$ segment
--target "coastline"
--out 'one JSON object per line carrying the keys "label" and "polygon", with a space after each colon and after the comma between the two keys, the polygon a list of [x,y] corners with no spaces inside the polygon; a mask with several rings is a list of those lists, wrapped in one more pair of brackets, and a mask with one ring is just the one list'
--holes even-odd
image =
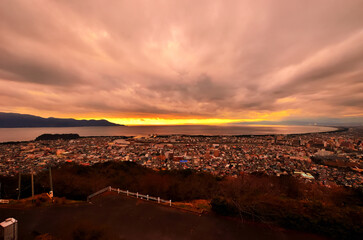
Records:
{"label": "coastline", "polygon": [[[171,134],[155,134],[162,137],[180,136],[203,137],[219,137],[223,136],[234,137],[270,137],[282,135],[289,136],[304,136],[314,134],[323,134],[343,132],[348,131],[349,127],[337,126],[320,126],[318,127],[323,127],[334,128],[334,130],[326,131],[318,132],[320,131],[301,133],[286,133],[264,134],[210,134],[177,134],[179,133]],[[106,137],[123,138],[131,138],[137,136],[137,134],[133,135],[108,135],[98,136],[96,135],[92,136],[93,135],[87,136],[80,136],[80,138],[102,138]],[[33,140],[15,141],[8,141],[0,142],[0,145],[11,144],[18,144],[34,142],[36,141],[35,138]],[[7,129],[15,129],[13,128],[4,128]],[[297,125],[299,127],[303,127],[305,126],[301,126]],[[24,128],[17,128],[20,129],[26,129]],[[170,125],[166,125],[164,126],[168,126]],[[111,126],[107,126],[105,127],[109,127]],[[121,127],[125,127],[127,126],[123,126]],[[79,127],[75,127],[73,128],[77,128]],[[263,125],[260,126],[263,127]],[[89,127],[92,128],[94,127]]]}

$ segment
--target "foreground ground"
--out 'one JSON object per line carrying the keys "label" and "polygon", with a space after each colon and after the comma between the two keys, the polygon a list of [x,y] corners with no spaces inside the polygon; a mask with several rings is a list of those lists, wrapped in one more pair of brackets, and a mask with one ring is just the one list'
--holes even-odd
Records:
{"label": "foreground ground", "polygon": [[19,221],[19,239],[34,239],[35,236],[40,234],[49,233],[61,239],[298,239],[296,240],[308,238],[312,240],[324,238],[312,235],[296,232],[277,229],[265,226],[243,223],[237,221],[233,221],[212,215],[198,215],[180,211],[167,207],[148,202],[116,195],[104,195],[94,199],[92,204],[85,203],[48,207],[35,207],[24,209],[0,209],[0,218],[13,217]]}
{"label": "foreground ground", "polygon": [[[70,204],[67,199],[85,201],[88,195],[107,186],[111,186],[130,191],[159,197],[163,199],[170,199],[174,202],[181,202],[179,207],[188,208],[190,203],[194,203],[200,211],[210,211],[219,215],[268,224],[278,225],[284,228],[323,235],[336,239],[361,239],[363,231],[363,204],[362,192],[340,186],[330,187],[322,186],[316,183],[306,182],[292,176],[284,176],[276,177],[257,174],[244,174],[236,178],[225,177],[221,178],[202,172],[196,172],[191,170],[157,171],[129,162],[108,162],[87,166],[83,166],[72,164],[65,164],[52,169],[54,191],[58,197],[55,201],[55,205]],[[2,184],[2,196],[8,199],[15,199],[18,195],[17,189],[18,177],[0,177]],[[35,175],[35,194],[49,191],[49,173],[45,171]],[[30,175],[22,175],[21,198],[31,196]],[[46,199],[50,197],[45,196],[45,199],[38,199],[34,205],[38,206],[47,207]],[[74,200],[72,204],[78,204]]]}

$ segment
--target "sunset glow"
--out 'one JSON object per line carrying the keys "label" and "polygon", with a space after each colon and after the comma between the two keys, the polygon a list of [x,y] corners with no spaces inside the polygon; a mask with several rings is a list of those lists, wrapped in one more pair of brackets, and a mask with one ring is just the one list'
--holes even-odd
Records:
{"label": "sunset glow", "polygon": [[237,122],[309,119],[351,119],[362,122],[363,102],[362,68],[363,50],[363,2],[354,0],[348,1],[304,1],[284,0],[280,2],[232,0],[171,1],[123,1],[111,0],[106,4],[97,0],[83,1],[5,0],[0,2],[0,112],[31,114],[43,117],[60,117],[82,119],[104,119],[128,125],[193,124],[220,124]]}
{"label": "sunset glow", "polygon": [[280,120],[288,116],[297,112],[297,110],[288,110],[284,111],[275,112],[267,113],[261,113],[251,112],[246,115],[255,117],[253,118],[199,118],[193,117],[185,118],[181,118],[177,116],[171,118],[147,116],[148,117],[123,117],[119,118],[115,117],[108,117],[104,118],[100,117],[86,118],[79,117],[78,120],[84,119],[88,120],[93,119],[98,119],[96,120],[105,119],[114,123],[128,125],[218,125],[222,124],[243,123],[263,121],[275,121]]}
{"label": "sunset glow", "polygon": [[0,239],[73,239],[310,239],[362,239],[363,233],[363,108],[363,0],[60,0],[0,0],[0,211]]}
{"label": "sunset glow", "polygon": [[107,118],[108,121],[115,123],[129,125],[215,125],[231,123],[242,122],[252,121],[253,120],[237,119],[172,119],[150,118]]}

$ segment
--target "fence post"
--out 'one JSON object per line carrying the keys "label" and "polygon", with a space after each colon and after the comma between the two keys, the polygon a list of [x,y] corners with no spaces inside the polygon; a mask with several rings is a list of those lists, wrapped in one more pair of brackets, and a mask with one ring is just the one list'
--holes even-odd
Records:
{"label": "fence post", "polygon": [[169,202],[169,203],[171,207],[171,199]]}
{"label": "fence post", "polygon": [[129,196],[129,191],[127,189],[126,193],[127,191],[127,196]]}
{"label": "fence post", "polygon": [[117,192],[118,190],[118,195],[120,193],[120,189],[118,187]]}
{"label": "fence post", "polygon": [[149,200],[149,195],[147,195],[147,200]]}
{"label": "fence post", "polygon": [[108,191],[111,191],[111,186],[109,186],[108,189]]}
{"label": "fence post", "polygon": [[137,191],[136,196],[138,199],[138,193]]}
{"label": "fence post", "polygon": [[158,197],[158,203],[160,203],[160,197]]}

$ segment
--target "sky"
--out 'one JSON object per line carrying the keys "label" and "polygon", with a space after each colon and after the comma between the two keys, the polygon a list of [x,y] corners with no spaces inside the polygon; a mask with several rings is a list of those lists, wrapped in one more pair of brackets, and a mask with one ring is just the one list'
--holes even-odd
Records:
{"label": "sky", "polygon": [[86,0],[0,0],[0,112],[12,112],[37,115],[44,117],[71,117],[79,119],[107,119],[114,122],[129,124],[208,124],[255,121],[274,121],[296,119],[363,118],[363,0],[265,0],[196,0],[131,0]]}

